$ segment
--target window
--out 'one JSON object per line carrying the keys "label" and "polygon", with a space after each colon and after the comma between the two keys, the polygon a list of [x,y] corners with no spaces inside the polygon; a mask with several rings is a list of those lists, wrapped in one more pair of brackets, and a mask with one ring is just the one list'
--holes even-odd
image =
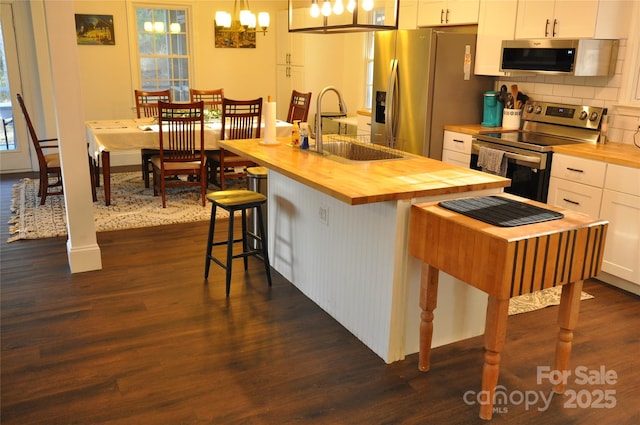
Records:
{"label": "window", "polygon": [[190,55],[189,57],[187,10],[181,9],[146,7],[138,7],[136,11],[136,23],[138,43],[138,53],[139,79],[142,91],[154,91],[171,89],[173,101],[189,101],[189,71]]}

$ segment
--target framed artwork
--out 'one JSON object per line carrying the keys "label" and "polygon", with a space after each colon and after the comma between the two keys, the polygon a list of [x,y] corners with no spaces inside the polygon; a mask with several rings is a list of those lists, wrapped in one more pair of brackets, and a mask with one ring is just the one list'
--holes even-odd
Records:
{"label": "framed artwork", "polygon": [[101,15],[75,14],[76,31],[77,41],[77,45],[115,45],[113,15]]}
{"label": "framed artwork", "polygon": [[215,25],[215,33],[214,35],[216,48],[256,48],[256,31],[232,31],[228,29],[219,27],[220,26]]}

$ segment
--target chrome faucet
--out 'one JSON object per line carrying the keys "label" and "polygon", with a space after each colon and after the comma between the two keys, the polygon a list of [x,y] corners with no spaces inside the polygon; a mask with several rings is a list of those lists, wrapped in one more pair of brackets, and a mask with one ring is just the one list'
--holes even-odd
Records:
{"label": "chrome faucet", "polygon": [[339,103],[340,112],[346,115],[347,111],[346,105],[341,94],[334,86],[328,86],[323,88],[317,98],[315,132],[315,150],[319,153],[323,153],[322,132],[322,115],[321,110],[322,100],[326,92],[331,91],[335,92],[338,97]]}

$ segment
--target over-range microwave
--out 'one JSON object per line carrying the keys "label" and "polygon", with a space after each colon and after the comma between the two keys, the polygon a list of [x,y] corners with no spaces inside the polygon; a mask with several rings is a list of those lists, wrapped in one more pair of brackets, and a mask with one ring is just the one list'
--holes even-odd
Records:
{"label": "over-range microwave", "polygon": [[540,74],[586,76],[614,76],[619,44],[618,40],[583,39],[575,40],[540,39],[529,39],[527,40],[502,40],[502,49],[500,70],[512,74]]}

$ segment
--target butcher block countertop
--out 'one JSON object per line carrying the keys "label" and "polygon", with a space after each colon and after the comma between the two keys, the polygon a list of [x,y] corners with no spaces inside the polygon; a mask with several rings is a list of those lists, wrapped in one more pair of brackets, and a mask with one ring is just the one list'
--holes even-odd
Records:
{"label": "butcher block countertop", "polygon": [[220,146],[230,151],[248,158],[257,163],[317,190],[351,205],[357,205],[396,200],[406,200],[423,197],[460,193],[471,191],[505,187],[510,185],[509,179],[470,169],[464,168],[425,157],[404,153],[408,159],[362,162],[341,163],[311,151],[288,146],[289,138],[278,138],[279,145],[260,145],[261,139],[229,140],[219,140]]}
{"label": "butcher block countertop", "polygon": [[503,129],[502,127],[485,127],[478,124],[464,124],[454,125],[448,124],[443,126],[444,130],[452,131],[460,133],[475,135],[480,134],[484,134],[501,132],[505,132],[518,131],[516,130]]}
{"label": "butcher block countertop", "polygon": [[619,165],[628,166],[636,168],[640,168],[640,148],[630,144],[625,144],[611,142],[604,144],[582,144],[562,145],[554,146],[553,151],[559,153],[601,161]]}

